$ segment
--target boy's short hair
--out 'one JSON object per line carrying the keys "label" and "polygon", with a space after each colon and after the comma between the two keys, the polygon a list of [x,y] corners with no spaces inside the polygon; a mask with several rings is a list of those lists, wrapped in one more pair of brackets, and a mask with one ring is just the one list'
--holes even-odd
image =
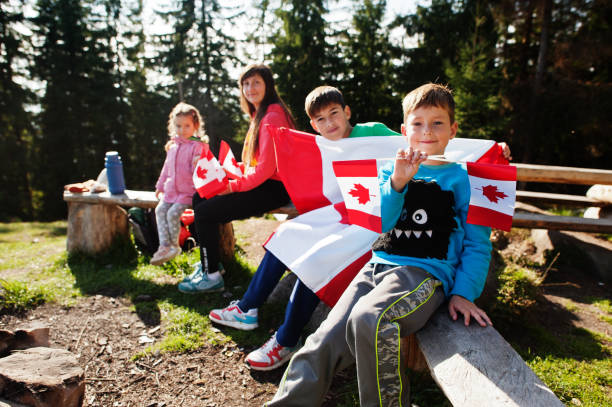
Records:
{"label": "boy's short hair", "polygon": [[451,124],[455,122],[455,103],[451,89],[444,85],[431,83],[428,83],[413,90],[404,98],[402,104],[404,122],[410,113],[419,108],[432,106],[440,107],[447,110],[450,118]]}
{"label": "boy's short hair", "polygon": [[323,108],[331,104],[338,104],[344,109],[345,105],[342,93],[336,87],[326,86],[320,86],[316,88],[307,95],[305,102],[305,110],[310,119]]}

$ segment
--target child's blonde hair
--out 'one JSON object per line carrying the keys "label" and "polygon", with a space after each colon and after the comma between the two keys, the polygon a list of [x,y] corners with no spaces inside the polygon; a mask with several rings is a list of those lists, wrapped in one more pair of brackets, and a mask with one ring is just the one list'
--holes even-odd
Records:
{"label": "child's blonde hair", "polygon": [[451,125],[455,120],[455,103],[451,89],[444,85],[431,83],[428,83],[413,90],[404,98],[402,103],[403,111],[403,118],[405,122],[408,115],[415,110],[421,107],[431,107],[433,106],[445,109],[449,114]]}
{"label": "child's blonde hair", "polygon": [[172,138],[176,136],[175,125],[174,121],[177,116],[186,116],[191,118],[193,122],[195,130],[194,135],[199,138],[203,142],[208,143],[209,139],[205,133],[202,118],[197,108],[189,104],[180,101],[172,110],[169,115],[167,127],[170,140],[166,143],[165,148],[167,151],[173,144]]}

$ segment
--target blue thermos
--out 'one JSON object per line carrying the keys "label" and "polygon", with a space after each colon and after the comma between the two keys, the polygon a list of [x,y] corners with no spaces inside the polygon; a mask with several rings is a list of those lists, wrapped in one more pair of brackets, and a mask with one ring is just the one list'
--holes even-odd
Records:
{"label": "blue thermos", "polygon": [[105,166],[107,174],[108,183],[108,187],[111,194],[122,194],[125,190],[125,184],[123,168],[122,162],[118,152],[114,151],[110,151],[106,153],[105,160]]}

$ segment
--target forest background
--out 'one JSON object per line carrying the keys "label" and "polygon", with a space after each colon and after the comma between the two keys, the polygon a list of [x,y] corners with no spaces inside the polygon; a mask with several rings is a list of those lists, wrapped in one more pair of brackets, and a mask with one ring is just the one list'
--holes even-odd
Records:
{"label": "forest background", "polygon": [[[352,122],[381,121],[398,131],[401,123],[401,98],[412,89],[426,82],[446,83],[455,91],[461,137],[487,138],[510,143],[515,162],[610,169],[612,122],[612,2],[608,0],[462,0],[415,1],[414,13],[389,15],[385,1],[277,0],[222,2],[215,0],[168,0],[163,7],[145,10],[142,0],[1,0],[0,9],[0,221],[65,219],[67,209],[61,198],[63,184],[95,178],[103,166],[105,151],[116,150],[122,155],[128,189],[152,190],[164,160],[168,113],[180,99],[196,106],[202,112],[214,152],[222,139],[229,141],[237,155],[249,121],[239,110],[237,75],[249,62],[268,62],[276,76],[278,89],[294,113],[302,130],[311,131],[302,106],[307,92],[324,83],[340,87],[353,111]],[[147,26],[151,12],[161,24],[161,30]],[[567,192],[580,187],[556,186],[558,192]],[[339,6],[347,19],[337,20]]]}

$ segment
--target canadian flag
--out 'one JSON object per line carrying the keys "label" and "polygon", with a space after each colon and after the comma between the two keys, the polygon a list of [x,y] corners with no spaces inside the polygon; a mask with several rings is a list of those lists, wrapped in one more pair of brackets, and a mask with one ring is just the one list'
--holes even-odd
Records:
{"label": "canadian flag", "polygon": [[219,156],[219,161],[222,167],[225,171],[228,177],[232,179],[240,179],[243,175],[243,170],[240,165],[235,158],[231,149],[228,143],[222,140],[220,145]]}
{"label": "canadian flag", "polygon": [[507,231],[511,229],[516,197],[516,166],[489,164],[467,163],[467,167],[470,184],[470,202],[467,217],[467,223],[488,226]]}
{"label": "canadian flag", "polygon": [[200,158],[197,163],[192,177],[195,188],[201,197],[208,199],[216,195],[225,189],[229,181],[225,172],[206,144],[202,151]]}
{"label": "canadian flag", "polygon": [[[371,256],[371,245],[378,238],[379,233],[349,222],[348,209],[344,203],[341,189],[333,170],[333,161],[358,160],[368,160],[387,157],[394,157],[398,148],[407,148],[407,143],[402,136],[351,138],[333,141],[307,133],[289,129],[269,127],[275,142],[278,172],[294,204],[301,215],[280,225],[263,246],[276,256],[328,305],[333,306],[351,280]],[[455,160],[477,160],[488,152],[497,149],[496,142],[488,140],[455,139],[448,144],[445,154]]]}
{"label": "canadian flag", "polygon": [[333,169],[343,196],[347,212],[349,223],[361,226],[374,232],[382,233],[381,208],[381,199],[378,178],[378,162],[386,162],[389,160],[372,160],[338,161],[333,162]]}

